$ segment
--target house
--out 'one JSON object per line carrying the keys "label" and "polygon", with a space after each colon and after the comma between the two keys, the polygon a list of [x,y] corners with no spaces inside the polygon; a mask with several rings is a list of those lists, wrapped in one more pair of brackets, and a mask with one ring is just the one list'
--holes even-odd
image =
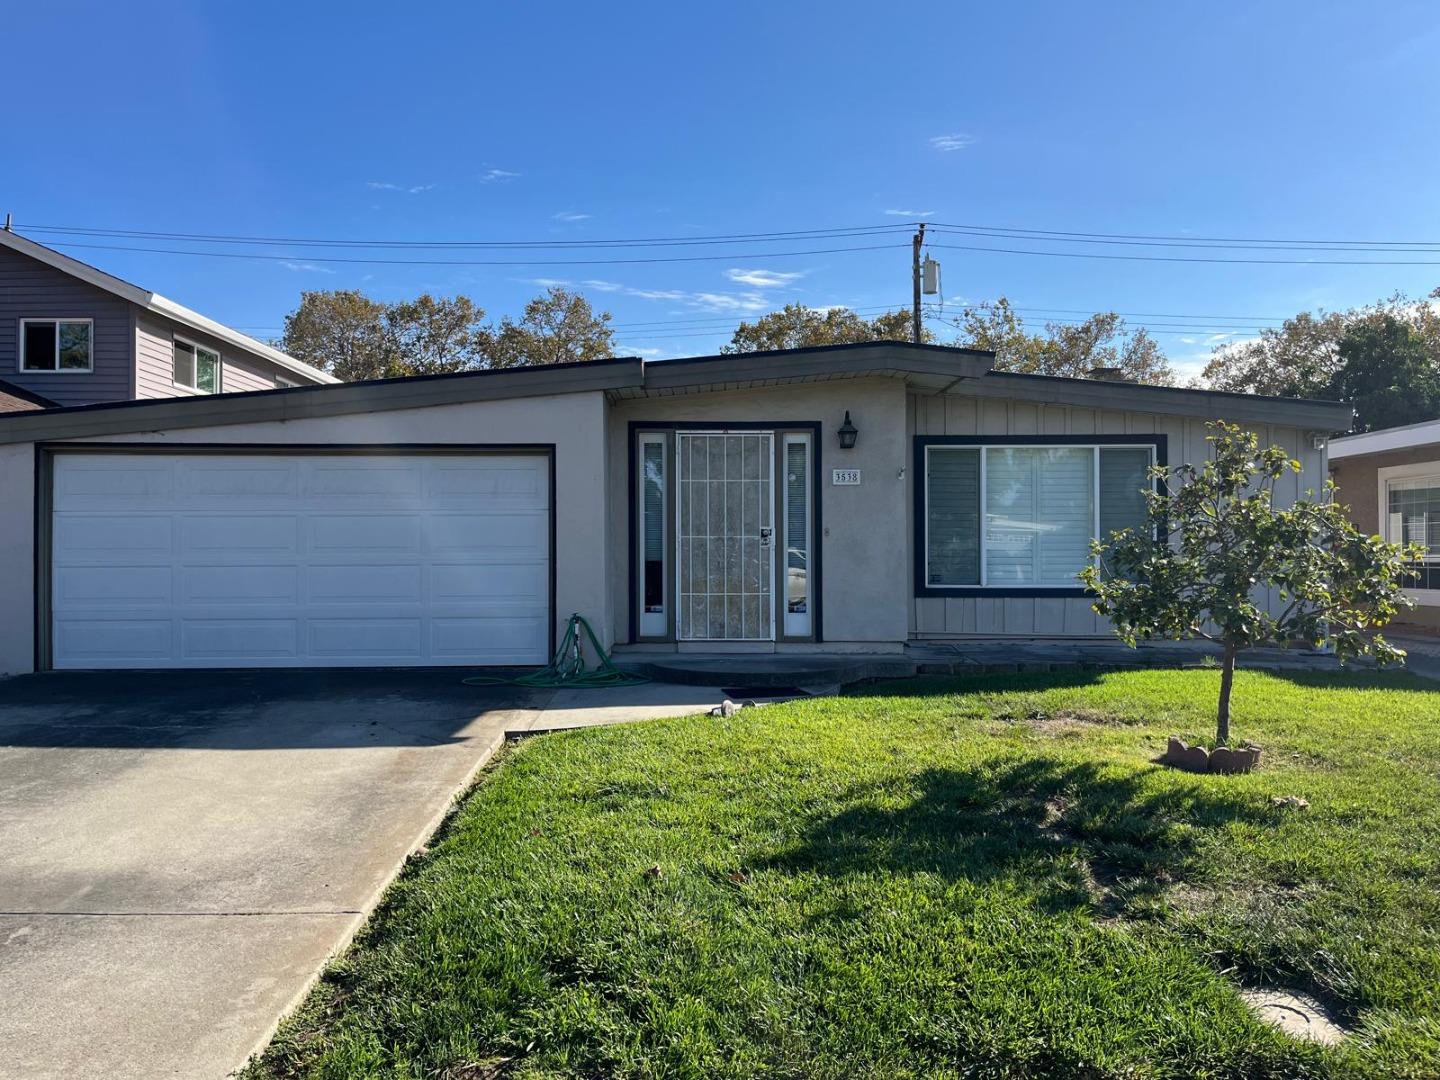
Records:
{"label": "house", "polygon": [[1397,543],[1419,543],[1427,548],[1429,556],[1412,588],[1406,591],[1417,605],[1396,619],[1395,628],[1440,632],[1440,420],[1334,438],[1330,448],[1330,471],[1341,501],[1348,505],[1351,518],[1363,532]]}
{"label": "house", "polygon": [[633,650],[901,652],[908,641],[1032,636],[1085,638],[1107,633],[1075,579],[1092,536],[1141,520],[1146,467],[1205,457],[1205,421],[1218,416],[1251,426],[1304,463],[1281,498],[1321,485],[1327,469],[1325,438],[1351,422],[1347,405],[992,371],[993,354],[931,345],[865,344],[648,362],[633,358],[190,398],[133,401],[0,415],[0,540],[11,570],[0,579],[0,669],[543,664],[570,613],[583,613],[605,641]]}
{"label": "house", "polygon": [[7,229],[0,229],[0,381],[60,406],[336,383],[332,376],[170,300],[140,288]]}

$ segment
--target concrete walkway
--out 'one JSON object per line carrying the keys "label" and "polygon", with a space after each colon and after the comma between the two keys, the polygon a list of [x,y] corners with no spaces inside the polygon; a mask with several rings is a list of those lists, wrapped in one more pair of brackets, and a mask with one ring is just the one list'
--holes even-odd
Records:
{"label": "concrete walkway", "polygon": [[298,1002],[328,957],[347,942],[402,864],[509,733],[696,712],[719,701],[718,691],[675,686],[552,693],[462,686],[457,672],[339,672],[52,674],[0,682],[0,1043],[0,1077],[223,1078],[267,1040],[279,1018]]}

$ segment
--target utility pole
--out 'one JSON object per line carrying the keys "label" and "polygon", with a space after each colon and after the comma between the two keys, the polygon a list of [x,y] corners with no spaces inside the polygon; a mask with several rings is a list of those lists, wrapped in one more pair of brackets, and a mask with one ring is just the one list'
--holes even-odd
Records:
{"label": "utility pole", "polygon": [[912,317],[912,341],[918,345],[922,340],[922,310],[921,251],[925,233],[926,223],[920,222],[912,243],[913,312]]}

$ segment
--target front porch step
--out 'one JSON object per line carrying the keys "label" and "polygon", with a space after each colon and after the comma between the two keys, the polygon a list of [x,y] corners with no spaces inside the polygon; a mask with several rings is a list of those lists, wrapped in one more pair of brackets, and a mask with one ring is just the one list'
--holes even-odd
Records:
{"label": "front porch step", "polygon": [[899,678],[913,676],[918,671],[916,662],[894,654],[816,654],[780,656],[773,654],[736,654],[714,655],[672,653],[641,658],[635,654],[615,657],[615,661],[621,668],[645,675],[658,682],[701,686],[796,687],[841,686],[875,678]]}

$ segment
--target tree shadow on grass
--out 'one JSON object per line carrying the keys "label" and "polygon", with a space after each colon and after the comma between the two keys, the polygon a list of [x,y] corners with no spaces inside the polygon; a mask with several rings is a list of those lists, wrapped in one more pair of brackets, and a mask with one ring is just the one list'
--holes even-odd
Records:
{"label": "tree shadow on grass", "polygon": [[840,876],[875,874],[930,874],[980,885],[1002,881],[1030,894],[1047,913],[1084,908],[1105,917],[1126,917],[1190,874],[1202,835],[1236,821],[1268,825],[1276,820],[1271,808],[1239,793],[1215,790],[1198,778],[1147,790],[1143,770],[1034,757],[985,769],[928,769],[911,780],[919,794],[899,808],[881,805],[883,791],[874,791],[875,802],[853,806],[813,825],[799,842],[769,861],[774,869]]}

